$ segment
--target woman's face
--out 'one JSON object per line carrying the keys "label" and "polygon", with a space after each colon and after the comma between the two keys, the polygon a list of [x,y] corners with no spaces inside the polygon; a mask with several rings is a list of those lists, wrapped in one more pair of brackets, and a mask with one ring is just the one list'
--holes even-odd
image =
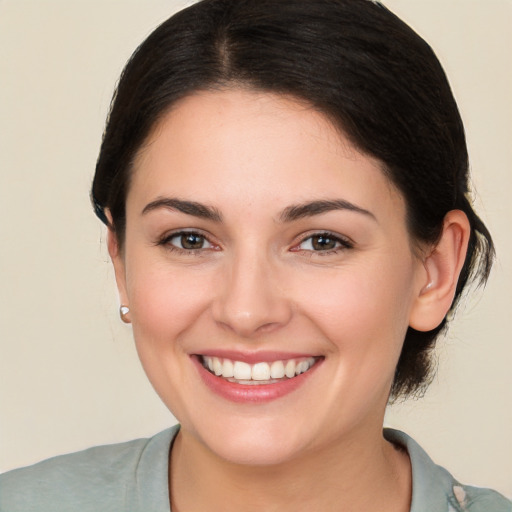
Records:
{"label": "woman's face", "polygon": [[330,449],[338,443],[380,431],[395,368],[410,318],[425,277],[424,265],[413,254],[406,226],[404,200],[383,173],[377,161],[358,152],[320,113],[295,101],[278,96],[240,90],[196,93],[179,103],[163,118],[138,156],[127,200],[127,228],[123,254],[113,252],[122,301],[130,306],[136,346],[145,371],[159,395],[182,425],[182,431],[216,454],[233,462],[266,464],[292,460],[312,450]]}

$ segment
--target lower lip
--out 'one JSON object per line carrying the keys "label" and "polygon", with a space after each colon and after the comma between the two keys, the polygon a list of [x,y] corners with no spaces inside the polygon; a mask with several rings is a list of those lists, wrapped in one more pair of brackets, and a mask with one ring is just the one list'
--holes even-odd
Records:
{"label": "lower lip", "polygon": [[307,371],[295,377],[271,384],[253,385],[245,385],[231,382],[221,377],[216,376],[205,369],[200,360],[200,356],[192,356],[192,360],[196,366],[203,381],[210,390],[228,400],[241,403],[258,403],[271,401],[285,396],[291,393],[301,386],[316,370],[321,364],[323,360],[320,360]]}

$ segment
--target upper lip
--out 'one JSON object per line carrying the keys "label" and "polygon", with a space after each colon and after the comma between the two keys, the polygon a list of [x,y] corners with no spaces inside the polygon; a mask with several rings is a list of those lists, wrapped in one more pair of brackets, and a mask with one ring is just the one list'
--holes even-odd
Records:
{"label": "upper lip", "polygon": [[260,362],[272,362],[280,360],[299,359],[313,357],[319,357],[317,354],[301,352],[267,351],[242,351],[219,349],[209,349],[199,352],[197,352],[193,355],[200,356],[215,357],[244,362],[250,364],[254,364]]}

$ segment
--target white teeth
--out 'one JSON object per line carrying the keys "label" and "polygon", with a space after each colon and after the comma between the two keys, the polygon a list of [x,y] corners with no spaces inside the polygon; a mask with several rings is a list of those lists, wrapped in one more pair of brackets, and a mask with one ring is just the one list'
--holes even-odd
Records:
{"label": "white teeth", "polygon": [[279,379],[284,377],[285,376],[285,372],[284,363],[281,361],[275,361],[271,364],[270,369],[270,377],[274,379]]}
{"label": "white teeth", "polygon": [[244,362],[239,361],[235,361],[233,371],[233,377],[238,380],[251,380],[252,374],[251,365]]}
{"label": "white teeth", "polygon": [[215,357],[214,359],[213,357],[213,372],[218,376],[222,375],[222,366],[223,366],[219,358]]}
{"label": "white teeth", "polygon": [[234,376],[234,366],[232,361],[228,359],[224,359],[222,369],[222,376],[226,378],[229,378]]}
{"label": "white teeth", "polygon": [[307,361],[302,361],[296,365],[295,374],[298,375],[302,373],[303,373],[309,369],[309,365]]}
{"label": "white teeth", "polygon": [[216,375],[241,384],[272,383],[276,382],[286,377],[289,379],[308,371],[317,361],[313,356],[306,359],[300,359],[278,360],[271,363],[265,362],[259,362],[252,365],[241,361],[234,361],[224,358],[206,356],[202,356],[203,366]]}
{"label": "white teeth", "polygon": [[252,380],[262,381],[270,379],[270,367],[268,363],[263,362],[259,363],[253,365],[252,370]]}
{"label": "white teeth", "polygon": [[291,378],[295,376],[295,371],[296,365],[294,360],[288,360],[285,366],[285,373],[286,377]]}

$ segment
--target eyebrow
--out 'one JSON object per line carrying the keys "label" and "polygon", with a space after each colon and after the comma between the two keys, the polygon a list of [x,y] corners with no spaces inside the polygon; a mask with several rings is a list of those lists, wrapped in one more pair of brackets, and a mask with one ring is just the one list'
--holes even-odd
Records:
{"label": "eyebrow", "polygon": [[[343,199],[333,199],[331,200],[317,200],[287,207],[283,210],[279,216],[279,220],[284,223],[333,211],[340,210],[346,210],[362,214],[376,220],[375,216],[371,212]],[[217,208],[193,201],[182,200],[177,198],[171,198],[166,197],[156,199],[145,206],[142,212],[143,215],[151,211],[162,208],[176,210],[189,215],[219,223],[223,221],[222,215]]]}
{"label": "eyebrow", "polygon": [[196,202],[183,200],[176,198],[159,198],[151,202],[145,206],[142,212],[143,215],[151,211],[162,208],[174,210],[177,210],[183,213],[204,219],[216,222],[222,222],[222,216],[218,209]]}
{"label": "eyebrow", "polygon": [[308,202],[302,204],[289,206],[282,211],[279,218],[281,222],[291,222],[303,218],[310,217],[332,211],[341,210],[347,210],[365,215],[376,221],[377,220],[373,213],[343,199],[334,199],[332,200],[319,200]]}

